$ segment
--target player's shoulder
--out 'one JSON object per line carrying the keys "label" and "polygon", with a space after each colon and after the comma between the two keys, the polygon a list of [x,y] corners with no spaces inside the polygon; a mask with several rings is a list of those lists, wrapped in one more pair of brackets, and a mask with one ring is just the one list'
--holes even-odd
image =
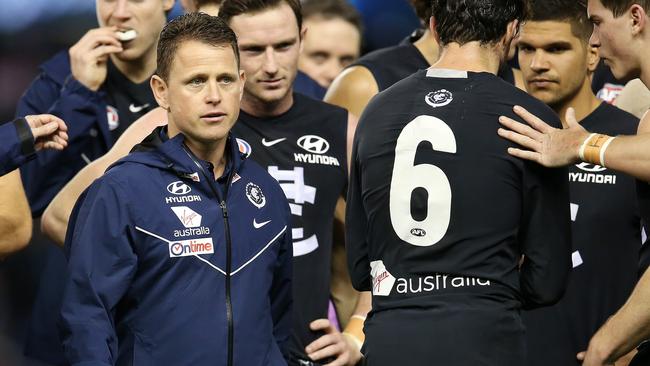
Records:
{"label": "player's shoulder", "polygon": [[309,120],[316,119],[335,119],[347,122],[348,114],[347,110],[338,106],[321,101],[299,93],[294,93],[294,110],[290,117],[293,118],[297,118]]}
{"label": "player's shoulder", "polygon": [[[637,129],[640,121],[637,117],[615,106],[605,102],[602,102],[599,106],[588,118],[591,117],[594,131],[598,130],[599,132],[613,134],[619,134],[632,135],[637,133]],[[592,126],[586,126],[588,129]]]}
{"label": "player's shoulder", "polygon": [[361,57],[352,64],[355,65],[360,65],[369,64],[382,63],[389,59],[395,59],[399,58],[403,56],[405,51],[415,46],[411,44],[400,44],[393,46],[387,47],[372,51]]}

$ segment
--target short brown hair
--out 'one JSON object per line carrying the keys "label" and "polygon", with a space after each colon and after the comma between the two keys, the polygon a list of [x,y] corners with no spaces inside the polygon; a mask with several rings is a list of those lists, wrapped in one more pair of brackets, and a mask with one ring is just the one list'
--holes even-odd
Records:
{"label": "short brown hair", "polygon": [[164,80],[168,80],[172,62],[181,43],[187,41],[198,41],[213,46],[217,46],[230,45],[234,53],[238,68],[239,66],[239,55],[236,35],[221,18],[208,15],[204,13],[193,12],[175,18],[164,27],[161,33],[157,49],[157,67],[156,74]]}
{"label": "short brown hair", "polygon": [[646,11],[646,12],[650,11],[650,0],[600,0],[603,6],[608,9],[612,11],[614,17],[618,17],[622,15],[633,5],[636,4],[641,5]]}
{"label": "short brown hair", "polygon": [[337,19],[341,19],[351,24],[361,33],[363,33],[362,21],[360,15],[354,6],[350,5],[346,0],[303,0],[302,5],[302,16],[304,20],[311,18],[320,18],[326,20]]}
{"label": "short brown hair", "polygon": [[580,0],[530,0],[529,5],[529,21],[554,21],[570,23],[573,35],[587,42],[592,34],[593,27],[587,16],[586,1]]}
{"label": "short brown hair", "polygon": [[424,24],[428,25],[430,17],[432,16],[431,0],[410,0],[411,4],[415,10],[418,17]]}
{"label": "short brown hair", "polygon": [[223,18],[226,23],[230,24],[231,19],[236,16],[243,14],[254,13],[258,13],[268,9],[278,7],[283,2],[289,5],[296,17],[299,31],[302,27],[302,8],[299,0],[224,0],[219,11],[219,17]]}

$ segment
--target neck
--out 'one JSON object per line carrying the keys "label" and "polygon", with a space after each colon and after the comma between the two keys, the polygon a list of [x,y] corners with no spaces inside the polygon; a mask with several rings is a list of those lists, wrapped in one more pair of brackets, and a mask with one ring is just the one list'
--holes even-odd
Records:
{"label": "neck", "polygon": [[[223,138],[215,141],[205,142],[194,139],[185,134],[185,144],[190,151],[197,157],[202,160],[212,163],[213,167],[213,171],[215,179],[220,177],[224,172],[227,160],[227,157],[225,153],[225,149],[227,141],[227,138]],[[169,138],[172,138],[181,132],[170,122],[168,125],[168,134]]]}
{"label": "neck", "polygon": [[253,116],[262,118],[278,116],[286,112],[290,109],[294,102],[292,89],[290,89],[287,95],[279,100],[274,102],[267,102],[249,94],[244,89],[244,94],[241,103],[241,110]]}
{"label": "neck", "polygon": [[413,44],[419,51],[427,61],[429,65],[433,65],[437,61],[440,54],[440,49],[430,30],[426,30],[424,34]]}
{"label": "neck", "polygon": [[495,50],[495,46],[487,45],[482,45],[478,42],[471,42],[461,45],[454,43],[449,44],[443,47],[438,61],[432,65],[432,67],[439,68],[460,70],[476,72],[489,72],[496,75],[498,71],[501,61],[500,55]]}
{"label": "neck", "polygon": [[567,127],[566,116],[566,112],[570,107],[574,108],[577,121],[580,122],[592,113],[602,102],[593,94],[590,82],[590,78],[585,78],[583,84],[574,97],[564,102],[557,106],[553,106],[553,108],[560,118],[563,126]]}
{"label": "neck", "polygon": [[113,63],[118,70],[128,79],[132,82],[138,84],[143,82],[149,79],[156,69],[156,59],[155,48],[150,51],[146,52],[143,56],[136,60],[126,61],[121,60],[116,56],[114,54],[110,56]]}

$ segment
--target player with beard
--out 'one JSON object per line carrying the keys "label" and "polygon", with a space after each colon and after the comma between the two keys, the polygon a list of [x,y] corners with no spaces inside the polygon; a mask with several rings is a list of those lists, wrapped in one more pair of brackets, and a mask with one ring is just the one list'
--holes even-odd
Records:
{"label": "player with beard", "polygon": [[300,3],[296,0],[225,0],[220,10],[220,16],[225,19],[238,36],[243,68],[247,76],[239,119],[233,130],[242,140],[242,149],[278,180],[289,201],[293,219],[294,271],[294,325],[292,337],[292,354],[289,365],[321,364],[340,365],[354,365],[360,357],[359,348],[363,338],[361,327],[370,302],[362,298],[347,331],[341,333],[327,319],[330,283],[330,266],[332,254],[332,237],[334,220],[343,222],[343,217],[335,217],[335,208],[347,187],[348,156],[356,122],[345,110],[293,93],[292,84],[296,74],[303,33]]}
{"label": "player with beard", "polygon": [[[575,355],[586,348],[590,338],[596,331],[626,300],[637,281],[641,243],[640,216],[635,193],[635,182],[632,177],[595,165],[583,163],[569,166],[570,193],[572,216],[572,250],[573,268],[567,290],[558,304],[524,313],[524,323],[527,329],[526,336],[529,355],[526,365],[535,366],[540,365],[571,366],[576,364]],[[546,103],[563,119],[569,106],[574,108],[576,118],[582,126],[593,131],[612,135],[636,133],[638,123],[637,118],[598,99],[592,91],[590,80],[599,62],[598,49],[589,46],[588,40],[593,29],[587,17],[586,6],[574,0],[536,0],[531,3],[531,17],[522,26],[518,42],[519,62],[529,94]]]}
{"label": "player with beard", "polygon": [[511,113],[513,104],[522,104],[560,125],[554,113],[547,106],[496,76],[506,58],[520,22],[526,19],[526,0],[433,0],[432,5],[431,31],[442,47],[440,59],[431,68],[416,73],[376,96],[365,110],[355,134],[346,220],[349,268],[355,289],[373,292],[373,308],[365,323],[366,340],[363,351],[368,366],[405,364],[460,366],[475,365],[516,366],[525,365],[525,340],[519,310],[552,304],[561,297],[570,268],[570,238],[567,171],[563,169],[546,169],[509,156],[505,149],[512,144],[494,134],[497,114]]}

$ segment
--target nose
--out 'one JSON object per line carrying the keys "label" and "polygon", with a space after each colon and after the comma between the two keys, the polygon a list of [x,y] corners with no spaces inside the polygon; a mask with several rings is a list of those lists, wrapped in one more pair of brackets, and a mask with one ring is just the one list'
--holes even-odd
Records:
{"label": "nose", "polygon": [[597,48],[601,46],[600,40],[598,32],[599,31],[595,28],[594,28],[591,35],[589,39],[589,43],[591,47],[597,47]]}
{"label": "nose", "polygon": [[129,0],[117,0],[115,4],[115,6],[114,10],[112,14],[113,17],[118,19],[123,20],[127,19],[131,17],[131,12],[130,7]]}
{"label": "nose", "polygon": [[545,55],[543,50],[536,50],[530,61],[530,66],[531,70],[538,72],[540,72],[548,69],[548,64],[545,58]]}
{"label": "nose", "polygon": [[210,81],[207,85],[206,92],[206,97],[205,99],[206,103],[211,104],[219,104],[221,100],[221,91],[218,82],[214,81]]}
{"label": "nose", "polygon": [[276,58],[275,52],[272,47],[268,47],[265,53],[265,56],[263,66],[263,70],[266,74],[271,75],[275,75],[278,71],[278,66]]}

